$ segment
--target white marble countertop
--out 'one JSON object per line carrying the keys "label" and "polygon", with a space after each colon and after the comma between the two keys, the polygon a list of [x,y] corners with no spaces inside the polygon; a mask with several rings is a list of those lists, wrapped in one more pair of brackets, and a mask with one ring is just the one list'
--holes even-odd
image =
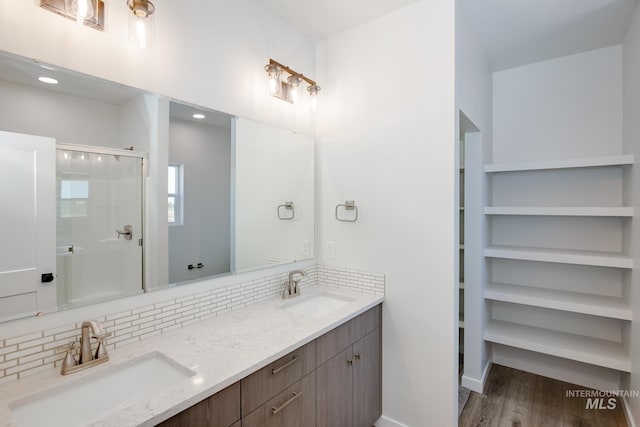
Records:
{"label": "white marble countertop", "polygon": [[[153,426],[165,420],[250,374],[382,302],[383,296],[349,292],[341,289],[314,286],[303,289],[303,296],[285,301],[279,298],[237,310],[152,338],[135,343],[110,351],[110,361],[72,375],[62,376],[57,368],[42,372],[7,384],[0,387],[0,426],[16,426],[12,419],[10,409],[12,402],[20,401],[62,385],[85,380],[98,373],[135,358],[154,352],[159,352],[181,365],[194,371],[196,376],[185,379],[168,388],[156,392],[143,399],[119,407],[103,419],[95,420],[89,425],[102,427]],[[281,308],[282,305],[305,299],[314,294],[325,292],[350,298],[349,304],[317,319],[305,315],[292,313]],[[59,409],[72,411],[75,403],[69,401],[69,407]]]}

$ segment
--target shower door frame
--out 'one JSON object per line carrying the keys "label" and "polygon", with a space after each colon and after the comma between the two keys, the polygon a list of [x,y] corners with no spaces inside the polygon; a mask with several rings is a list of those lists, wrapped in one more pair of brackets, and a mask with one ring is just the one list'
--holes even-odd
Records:
{"label": "shower door frame", "polygon": [[141,281],[143,294],[148,292],[146,280],[145,261],[145,236],[144,232],[147,220],[145,211],[146,199],[146,182],[145,177],[148,177],[147,164],[147,153],[128,149],[122,149],[94,146],[56,142],[56,150],[63,150],[81,152],[96,154],[110,155],[142,159],[141,192],[141,215],[142,227],[140,232],[142,241],[141,250],[141,268],[142,274]]}

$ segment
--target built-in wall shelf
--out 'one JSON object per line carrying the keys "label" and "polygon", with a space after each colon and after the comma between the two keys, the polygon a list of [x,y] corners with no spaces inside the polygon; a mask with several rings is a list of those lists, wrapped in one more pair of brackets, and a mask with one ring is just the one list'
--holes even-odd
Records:
{"label": "built-in wall shelf", "polygon": [[490,164],[485,165],[485,172],[489,173],[542,170],[579,168],[601,167],[616,166],[623,166],[633,164],[633,155],[618,155],[613,156],[582,158],[531,162],[504,163]]}
{"label": "built-in wall shelf", "polygon": [[568,359],[626,372],[631,372],[631,361],[624,345],[620,343],[573,334],[523,325],[507,322],[492,320],[488,324],[484,334],[485,340],[491,342]]}
{"label": "built-in wall shelf", "polygon": [[505,246],[491,246],[484,249],[484,256],[490,258],[496,258],[522,260],[544,262],[607,267],[631,269],[633,266],[633,259],[620,254],[605,252],[587,251],[548,249],[529,248]]}
{"label": "built-in wall shelf", "polygon": [[487,215],[510,215],[533,216],[573,216],[596,217],[632,217],[635,210],[631,207],[485,207],[483,212]]}
{"label": "built-in wall shelf", "polygon": [[485,299],[534,306],[617,319],[632,321],[632,309],[620,298],[589,294],[554,290],[542,288],[498,283],[489,283],[485,289],[484,294]]}

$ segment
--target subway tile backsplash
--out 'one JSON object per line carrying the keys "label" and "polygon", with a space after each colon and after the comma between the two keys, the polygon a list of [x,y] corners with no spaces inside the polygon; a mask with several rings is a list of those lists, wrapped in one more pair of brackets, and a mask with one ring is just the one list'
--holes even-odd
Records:
{"label": "subway tile backsplash", "polygon": [[[176,329],[233,310],[276,297],[280,294],[283,282],[287,280],[287,273],[281,273],[261,278],[234,284],[104,316],[97,317],[107,331],[113,334],[108,340],[108,349],[113,349]],[[64,357],[64,353],[56,353],[56,348],[79,339],[81,321],[67,325],[14,337],[0,337],[0,384],[11,381],[54,367],[59,367]],[[341,288],[364,293],[384,294],[385,278],[383,274],[318,265],[313,265],[305,268],[307,275],[299,280],[302,288],[318,284],[324,286]]]}

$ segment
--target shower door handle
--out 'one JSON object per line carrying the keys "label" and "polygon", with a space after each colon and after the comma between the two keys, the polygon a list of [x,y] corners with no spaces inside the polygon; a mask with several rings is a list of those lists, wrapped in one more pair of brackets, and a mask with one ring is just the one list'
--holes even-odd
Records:
{"label": "shower door handle", "polygon": [[130,225],[125,225],[123,229],[124,230],[116,230],[119,239],[121,235],[124,236],[125,241],[126,240],[131,240],[132,238],[132,226]]}

